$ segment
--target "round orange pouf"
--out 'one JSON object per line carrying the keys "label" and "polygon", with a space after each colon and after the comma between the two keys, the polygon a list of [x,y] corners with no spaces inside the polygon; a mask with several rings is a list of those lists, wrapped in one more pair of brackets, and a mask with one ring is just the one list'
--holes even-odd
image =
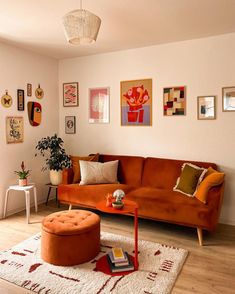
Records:
{"label": "round orange pouf", "polygon": [[84,210],[71,210],[69,211],[63,211],[54,213],[49,215],[43,219],[42,224],[41,256],[43,260],[51,264],[61,266],[71,266],[87,262],[95,257],[100,252],[100,217],[94,213]]}

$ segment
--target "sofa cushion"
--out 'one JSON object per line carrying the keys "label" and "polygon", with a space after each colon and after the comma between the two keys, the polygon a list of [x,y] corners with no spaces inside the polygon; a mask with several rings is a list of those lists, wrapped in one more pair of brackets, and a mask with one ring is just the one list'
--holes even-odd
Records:
{"label": "sofa cushion", "polygon": [[120,183],[129,185],[134,186],[140,186],[141,184],[142,173],[144,161],[145,160],[143,157],[133,156],[129,156],[109,155],[103,155],[101,154],[99,158],[99,162],[104,162],[116,160],[119,160],[118,173],[118,180]]}
{"label": "sofa cushion", "polygon": [[83,161],[81,160],[79,161],[80,165],[81,178],[80,185],[103,184],[104,183],[108,184],[114,183],[118,183],[117,177],[118,161],[118,160],[106,162],[104,163]]}
{"label": "sofa cushion", "polygon": [[207,171],[207,169],[201,168],[197,166],[190,163],[184,163],[182,167],[181,175],[180,176],[177,180],[177,182],[173,190],[184,194],[188,196],[193,197],[195,194],[198,186],[201,182],[204,176]]}
{"label": "sofa cushion", "polygon": [[224,173],[221,173],[217,171],[210,167],[203,180],[199,186],[195,196],[198,200],[204,203],[208,202],[207,201],[207,198],[208,192],[211,187],[219,185],[223,183],[225,175]]}
{"label": "sofa cushion", "polygon": [[95,209],[97,203],[100,201],[105,200],[108,193],[113,193],[115,190],[120,189],[127,193],[132,190],[134,189],[134,188],[128,185],[122,184],[109,184],[89,185],[81,186],[77,184],[72,184],[70,185],[59,185],[58,188],[58,197],[59,201],[67,203],[77,204],[83,206],[94,207]]}
{"label": "sofa cushion", "polygon": [[[183,225],[206,228],[209,230],[213,230],[215,224],[214,217],[218,208],[211,205],[205,205],[194,197],[186,197],[181,193],[170,190],[166,190],[147,187],[141,187],[131,191],[126,195],[126,199],[136,201],[139,207],[139,216],[171,222]],[[219,201],[216,198],[214,202]],[[215,198],[219,197],[218,193]]]}
{"label": "sofa cushion", "polygon": [[71,154],[70,158],[72,162],[72,167],[74,175],[73,179],[73,183],[79,183],[81,179],[80,168],[79,162],[80,160],[87,161],[92,161],[97,162],[99,157],[99,154],[94,154],[96,155],[84,156],[85,157],[77,156],[72,156]]}
{"label": "sofa cushion", "polygon": [[196,165],[200,167],[207,168],[210,166],[215,169],[217,168],[215,164],[211,163],[191,161],[156,158],[149,157],[145,159],[142,181],[142,186],[147,186],[161,189],[165,189],[172,190],[175,185],[177,179],[181,173],[181,168],[184,162],[189,162]]}

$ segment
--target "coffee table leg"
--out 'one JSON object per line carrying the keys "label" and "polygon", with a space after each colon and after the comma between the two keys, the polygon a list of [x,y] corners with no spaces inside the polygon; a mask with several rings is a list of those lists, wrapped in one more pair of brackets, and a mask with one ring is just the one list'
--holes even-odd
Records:
{"label": "coffee table leg", "polygon": [[134,266],[135,270],[138,270],[138,208],[135,208],[134,222],[134,226],[135,236],[134,235],[135,241],[135,251]]}

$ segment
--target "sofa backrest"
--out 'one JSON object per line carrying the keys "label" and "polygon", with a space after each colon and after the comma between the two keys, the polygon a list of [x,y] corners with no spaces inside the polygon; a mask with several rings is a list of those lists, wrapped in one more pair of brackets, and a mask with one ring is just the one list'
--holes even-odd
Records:
{"label": "sofa backrest", "polygon": [[145,159],[143,157],[135,156],[128,156],[120,155],[122,156],[116,155],[106,155],[100,154],[99,159],[100,162],[106,162],[108,161],[119,160],[118,171],[118,178],[119,182],[123,184],[127,184],[133,186],[141,186],[141,180],[144,162]]}
{"label": "sofa backrest", "polygon": [[145,159],[142,180],[142,186],[148,186],[161,189],[168,189],[172,190],[176,183],[177,178],[180,176],[183,163],[189,162],[198,166],[206,168],[210,166],[215,169],[217,169],[216,164],[212,163],[204,162],[200,162],[184,160],[175,160],[171,159],[155,158],[149,157]]}

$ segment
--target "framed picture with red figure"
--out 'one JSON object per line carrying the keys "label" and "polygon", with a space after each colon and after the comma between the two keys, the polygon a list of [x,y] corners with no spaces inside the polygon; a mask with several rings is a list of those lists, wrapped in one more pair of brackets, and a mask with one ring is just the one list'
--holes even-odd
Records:
{"label": "framed picture with red figure", "polygon": [[121,101],[121,126],[152,126],[152,79],[143,79],[141,80],[121,81],[120,87]]}
{"label": "framed picture with red figure", "polygon": [[69,83],[64,83],[63,86],[63,106],[65,107],[69,107],[78,106],[79,104],[78,100],[79,98],[79,92],[78,88],[79,86],[77,82],[73,82]]}
{"label": "framed picture with red figure", "polygon": [[100,88],[93,88],[89,89],[89,123],[109,123],[109,107],[110,91],[108,87],[104,87]]}

